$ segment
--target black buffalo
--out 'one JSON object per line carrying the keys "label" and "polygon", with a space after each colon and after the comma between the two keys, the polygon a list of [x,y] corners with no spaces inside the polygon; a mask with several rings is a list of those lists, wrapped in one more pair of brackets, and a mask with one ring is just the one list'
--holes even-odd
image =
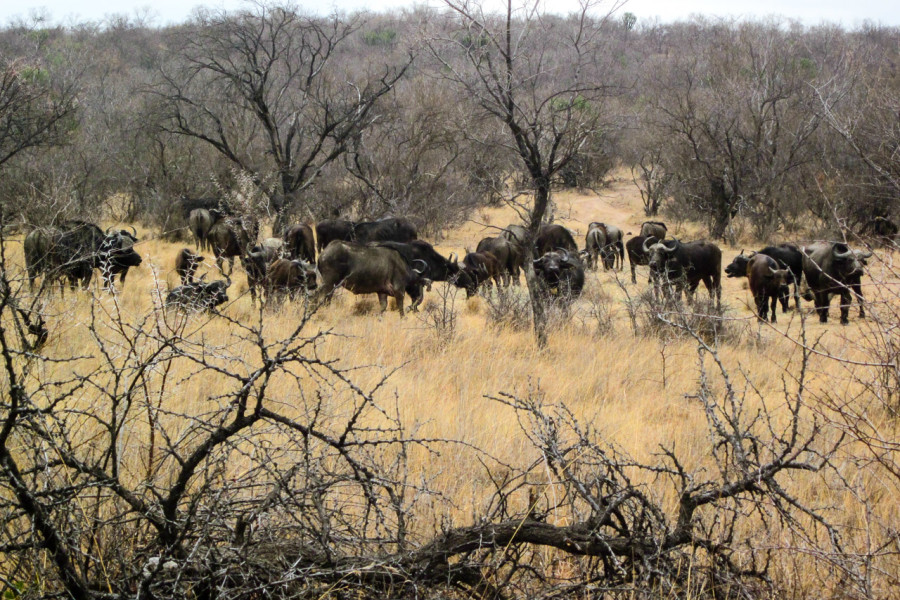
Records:
{"label": "black buffalo", "polygon": [[754,298],[758,316],[761,320],[766,321],[770,301],[771,303],[771,322],[776,323],[776,307],[778,299],[782,301],[782,308],[786,311],[786,303],[784,299],[784,289],[794,282],[793,274],[789,269],[780,264],[772,257],[762,253],[758,253],[749,258],[746,268],[746,275],[749,280],[749,287]]}
{"label": "black buffalo", "polygon": [[656,278],[658,285],[664,285],[667,290],[673,287],[675,300],[679,299],[683,290],[686,294],[690,302],[693,298],[693,294],[701,281],[703,281],[711,297],[715,296],[717,308],[721,306],[721,250],[713,243],[702,241],[683,243],[676,239],[653,242],[652,244],[646,239],[642,247],[649,256],[649,264],[652,276]]}
{"label": "black buffalo", "polygon": [[477,288],[483,285],[490,287],[492,279],[499,290],[503,282],[506,271],[505,266],[501,265],[500,261],[490,252],[470,252],[465,255],[463,262],[464,266],[463,269],[468,278],[467,297],[471,297],[477,292]]}
{"label": "black buffalo", "polygon": [[363,244],[374,242],[383,242],[387,241],[405,243],[412,242],[418,238],[415,226],[408,220],[404,218],[396,218],[392,217],[370,222],[358,222],[353,224],[353,241]]}
{"label": "black buffalo", "polygon": [[113,280],[117,274],[120,278],[120,282],[123,286],[129,269],[133,267],[137,267],[142,263],[142,259],[133,246],[139,240],[133,227],[131,232],[124,230],[110,231],[108,230],[100,246],[97,266],[100,270],[107,288],[113,289]]}
{"label": "black buffalo", "polygon": [[316,303],[329,299],[336,288],[340,286],[357,295],[373,293],[378,294],[380,304],[383,312],[387,309],[387,297],[392,296],[396,301],[401,317],[403,316],[403,298],[407,291],[418,286],[427,285],[429,281],[423,278],[424,264],[417,268],[410,267],[398,251],[382,246],[363,245],[350,242],[332,241],[320,255],[318,261],[318,270],[322,279],[322,284],[315,296]]}
{"label": "black buffalo", "polygon": [[296,260],[303,260],[312,264],[315,260],[315,241],[312,228],[305,224],[297,224],[288,228],[285,232],[284,239],[288,258]]}
{"label": "black buffalo", "polygon": [[579,297],[583,289],[585,281],[585,275],[583,266],[577,255],[564,249],[546,253],[533,261],[535,273],[552,298],[556,300],[563,305],[569,304]]}
{"label": "black buffalo", "polygon": [[353,222],[346,220],[323,220],[316,224],[316,232],[317,248],[320,253],[323,250],[333,241],[337,240],[344,241],[353,241]]}
{"label": "black buffalo", "polygon": [[822,323],[827,322],[828,312],[832,295],[837,294],[841,297],[840,314],[840,322],[846,325],[849,321],[849,309],[852,299],[851,292],[856,297],[860,310],[860,319],[865,317],[861,287],[861,279],[867,259],[872,256],[871,252],[853,250],[847,244],[840,242],[823,242],[804,247],[803,271],[810,289],[814,295],[816,310]]}
{"label": "black buffalo", "polygon": [[216,307],[228,301],[227,289],[231,283],[230,279],[205,282],[202,278],[188,284],[179,286],[170,291],[166,299],[166,306],[180,308],[184,310],[204,310],[211,311]]}
{"label": "black buffalo", "polygon": [[183,285],[186,285],[195,281],[194,275],[201,262],[205,259],[203,256],[195,253],[188,248],[184,248],[176,255],[175,270],[179,276]]}
{"label": "black buffalo", "polygon": [[248,286],[251,296],[251,302],[255,303],[258,290],[261,295],[265,289],[269,265],[280,258],[278,250],[272,246],[258,245],[252,248],[245,254],[240,255],[241,263],[247,276]]}
{"label": "black buffalo", "polygon": [[646,237],[654,237],[660,240],[665,240],[667,233],[667,227],[664,222],[654,221],[647,221],[642,223],[640,235]]}
{"label": "black buffalo", "polygon": [[542,256],[548,253],[560,250],[565,250],[571,255],[576,255],[577,261],[578,248],[572,235],[569,230],[562,226],[557,224],[542,224],[535,240],[535,255]]}
{"label": "black buffalo", "polygon": [[649,236],[639,235],[628,240],[625,245],[629,259],[632,283],[636,283],[636,266],[645,266],[649,265],[649,255],[645,248],[645,241],[648,248],[660,240],[654,236]]}
{"label": "black buffalo", "polygon": [[[421,271],[421,277],[431,281],[447,281],[459,288],[470,289],[473,285],[468,274],[459,265],[452,253],[450,258],[445,258],[436,251],[430,243],[422,240],[415,240],[408,243],[390,242],[379,242],[375,245],[392,249],[400,253],[410,268],[415,268]],[[414,286],[408,291],[413,300],[409,310],[415,311],[422,302],[421,286]]]}

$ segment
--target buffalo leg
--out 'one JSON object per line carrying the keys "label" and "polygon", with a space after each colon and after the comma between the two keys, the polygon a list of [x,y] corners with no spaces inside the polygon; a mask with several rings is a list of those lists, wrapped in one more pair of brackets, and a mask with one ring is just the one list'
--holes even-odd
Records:
{"label": "buffalo leg", "polygon": [[388,303],[387,298],[387,294],[383,293],[378,293],[379,304],[380,304],[382,313],[386,312]]}
{"label": "buffalo leg", "polygon": [[[404,315],[404,310],[403,306],[404,298],[404,292],[401,291],[400,293],[394,295],[395,300],[397,304],[398,309],[401,319]],[[387,302],[386,297],[385,298],[385,307]]]}
{"label": "buffalo leg", "polygon": [[815,292],[815,306],[821,323],[827,323],[830,300],[830,294],[821,292]]}
{"label": "buffalo leg", "polygon": [[787,313],[789,311],[790,295],[790,286],[785,285],[779,288],[778,296],[778,300],[781,304],[783,313]]}
{"label": "buffalo leg", "polygon": [[845,325],[849,323],[849,312],[852,301],[852,297],[850,291],[845,288],[839,292],[840,300],[840,323]]}
{"label": "buffalo leg", "polygon": [[864,320],[865,317],[864,300],[861,289],[861,283],[857,283],[850,286],[851,290],[855,297],[859,306],[859,317]]}
{"label": "buffalo leg", "polygon": [[771,297],[771,323],[777,323],[776,317],[777,307],[779,299],[779,295],[773,294]]}
{"label": "buffalo leg", "polygon": [[636,272],[635,265],[632,261],[631,264],[631,275],[632,283],[636,285]]}

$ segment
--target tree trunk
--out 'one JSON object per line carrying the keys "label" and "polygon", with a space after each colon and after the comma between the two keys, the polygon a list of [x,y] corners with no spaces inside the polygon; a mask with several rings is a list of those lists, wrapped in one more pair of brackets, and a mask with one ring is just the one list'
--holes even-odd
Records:
{"label": "tree trunk", "polygon": [[525,246],[525,276],[531,302],[535,337],[536,342],[539,349],[545,348],[548,342],[547,333],[546,292],[542,283],[537,277],[534,269],[533,262],[538,257],[534,256],[534,243],[549,204],[550,196],[550,182],[548,177],[535,177],[533,181],[535,191],[534,204],[528,229],[528,239]]}

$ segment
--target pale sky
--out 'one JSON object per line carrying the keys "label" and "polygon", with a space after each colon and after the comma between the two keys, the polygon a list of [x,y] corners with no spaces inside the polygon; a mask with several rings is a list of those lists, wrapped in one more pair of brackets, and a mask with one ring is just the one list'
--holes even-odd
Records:
{"label": "pale sky", "polygon": [[[662,21],[683,20],[693,15],[762,18],[769,16],[780,16],[799,20],[808,25],[817,25],[823,22],[839,23],[852,29],[866,21],[893,26],[900,26],[900,2],[895,0],[755,0],[748,2],[726,2],[719,0],[628,0],[618,12],[633,12],[641,22],[657,17]],[[202,5],[231,10],[247,5],[244,0],[104,0],[0,0],[0,24],[7,24],[14,18],[28,19],[33,15],[48,15],[53,23],[68,24],[85,20],[100,21],[111,15],[127,15],[145,14],[152,17],[151,23],[158,25],[184,21],[196,6]],[[299,6],[311,12],[329,12],[335,8],[346,11],[366,9],[375,11],[413,6],[413,0],[324,0],[320,2],[298,2]],[[577,0],[548,0],[545,4],[546,10],[564,14],[577,8]],[[438,0],[426,0],[425,5],[441,6]]]}

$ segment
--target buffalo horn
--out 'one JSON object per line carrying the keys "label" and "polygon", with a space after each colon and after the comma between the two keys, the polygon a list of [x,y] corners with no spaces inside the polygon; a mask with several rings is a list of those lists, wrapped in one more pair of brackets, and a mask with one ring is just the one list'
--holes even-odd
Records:
{"label": "buffalo horn", "polygon": [[451,251],[448,261],[454,263],[458,262],[458,260],[455,253]]}
{"label": "buffalo horn", "polygon": [[873,252],[869,251],[858,251],[858,253],[857,257],[860,259],[867,259],[873,256]]}
{"label": "buffalo horn", "polygon": [[423,260],[419,259],[415,259],[411,262],[415,263],[418,262],[423,264],[424,266],[421,270],[413,268],[411,269],[415,272],[420,275],[427,269],[427,262]]}
{"label": "buffalo horn", "polygon": [[134,226],[129,226],[129,227],[132,231],[133,236],[136,238],[137,238],[137,234],[136,229]]}
{"label": "buffalo horn", "polygon": [[[845,259],[851,256],[853,251],[848,247],[846,251],[842,252],[838,252],[838,244],[833,245],[833,254],[835,258],[840,259]],[[847,245],[841,244],[842,245],[846,246]]]}
{"label": "buffalo horn", "polygon": [[651,239],[656,239],[652,236],[648,236],[644,241],[642,247],[643,250],[645,254],[649,254],[650,253],[650,249],[648,245],[648,241],[649,243]]}

